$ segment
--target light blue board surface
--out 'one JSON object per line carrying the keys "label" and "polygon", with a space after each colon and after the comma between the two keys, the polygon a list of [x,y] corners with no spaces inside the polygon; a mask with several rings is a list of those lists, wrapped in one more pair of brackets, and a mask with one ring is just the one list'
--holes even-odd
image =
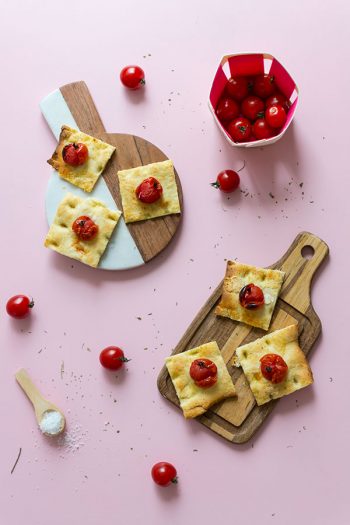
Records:
{"label": "light blue board surface", "polygon": [[[128,229],[122,216],[121,216],[110,240],[103,256],[100,261],[98,268],[109,270],[121,270],[136,267],[144,264],[142,257]],[[57,208],[64,196],[69,192],[83,198],[93,197],[102,201],[111,209],[117,209],[116,204],[102,176],[95,186],[92,192],[88,194],[79,188],[60,178],[56,171],[53,172],[49,180],[46,196],[46,214],[49,225],[51,224],[55,216]],[[59,137],[61,126],[65,124],[77,129],[77,125],[60,91],[56,90],[45,98],[40,104],[40,108],[57,141]]]}

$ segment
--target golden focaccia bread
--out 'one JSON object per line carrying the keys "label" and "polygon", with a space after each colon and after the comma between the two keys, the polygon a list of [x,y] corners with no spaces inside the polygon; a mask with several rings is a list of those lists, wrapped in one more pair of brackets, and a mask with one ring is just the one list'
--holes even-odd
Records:
{"label": "golden focaccia bread", "polygon": [[[63,125],[61,131],[59,141],[55,151],[52,156],[47,162],[56,169],[61,177],[76,186],[87,192],[91,192],[116,148],[104,142],[82,132]],[[89,151],[89,155],[87,160],[83,165],[77,166],[71,166],[65,163],[62,156],[62,151],[65,146],[71,143],[84,143],[87,147]]]}
{"label": "golden focaccia bread", "polygon": [[[236,395],[235,388],[219,349],[217,343],[213,341],[181,353],[171,356],[166,359],[166,366],[176,391],[185,418],[193,418],[202,414],[211,406],[229,397]],[[197,386],[190,375],[190,367],[193,361],[202,358],[210,359],[217,367],[217,382],[212,386],[208,388],[202,388]]]}
{"label": "golden focaccia bread", "polygon": [[[307,386],[313,383],[313,375],[306,358],[298,343],[298,326],[294,324],[287,327],[268,334],[263,337],[258,339],[251,343],[241,346],[236,349],[236,354],[254,396],[258,405],[264,404],[271,400],[282,397]],[[260,359],[267,354],[277,354],[281,356],[288,366],[288,371],[286,377],[282,382],[274,384],[262,375]]]}
{"label": "golden focaccia bread", "polygon": [[[256,267],[232,261],[228,261],[223,285],[223,289],[221,299],[215,310],[216,314],[221,316],[228,317],[234,320],[243,322],[249,325],[268,330],[283,280],[285,273],[278,270],[266,269]],[[264,295],[264,304],[258,308],[254,309],[248,309],[241,306],[239,299],[239,294],[243,287],[251,283],[261,288]]]}
{"label": "golden focaccia bread", "polygon": [[[171,160],[162,161],[135,168],[123,170],[118,172],[119,184],[125,222],[129,223],[181,212],[173,164]],[[159,181],[163,189],[162,196],[156,202],[148,204],[140,201],[135,194],[135,190],[143,181],[150,177],[154,177]]]}
{"label": "golden focaccia bread", "polygon": [[[60,203],[44,243],[45,247],[51,248],[59,253],[80,261],[92,267],[97,267],[101,257],[105,250],[115,227],[121,215],[121,212],[109,209],[104,203],[96,199],[92,198],[83,199],[72,194],[68,193]],[[72,229],[73,222],[80,216],[89,216],[98,226],[98,232],[96,236],[90,240],[86,241],[80,240]]]}

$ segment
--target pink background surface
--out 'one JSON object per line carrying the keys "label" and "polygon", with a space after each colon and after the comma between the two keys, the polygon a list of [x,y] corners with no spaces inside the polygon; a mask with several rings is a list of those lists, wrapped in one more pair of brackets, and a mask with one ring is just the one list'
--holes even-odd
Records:
{"label": "pink background surface", "polygon": [[[78,0],[57,2],[17,1],[2,3],[0,17],[1,68],[2,234],[0,413],[2,423],[0,457],[1,470],[0,519],[5,525],[114,524],[212,523],[220,519],[245,524],[348,524],[350,507],[348,494],[349,452],[348,381],[350,360],[348,344],[349,246],[349,159],[347,111],[337,108],[337,99],[350,85],[348,48],[340,44],[348,30],[349,3],[305,1],[302,5],[272,1],[115,2]],[[316,384],[283,400],[254,439],[243,447],[229,444],[194,421],[188,421],[157,393],[156,378],[163,362],[223,274],[225,257],[266,266],[279,258],[300,230],[312,231],[329,243],[331,255],[315,281],[311,298],[323,324],[323,334],[310,357]],[[39,100],[59,86],[81,78],[87,82],[108,131],[139,134],[155,143],[174,160],[183,183],[185,204],[184,225],[169,249],[145,268],[117,273],[92,270],[43,248],[46,227],[44,199],[50,169],[46,162],[56,143],[38,109]],[[244,51],[265,51],[275,55],[290,72],[300,87],[301,99],[293,124],[282,141],[263,150],[233,150],[219,132],[207,107],[210,84],[223,54]],[[39,434],[30,405],[13,378],[17,368],[26,367],[45,395],[66,411],[70,441],[57,446]],[[245,159],[241,188],[250,194],[235,193],[229,200],[209,186],[219,170],[240,167]],[[34,296],[37,305],[29,321],[13,322],[3,310],[8,297],[20,291]],[[98,363],[99,350],[110,344],[120,345],[132,360],[118,377],[103,370]],[[117,74],[126,63],[139,63],[147,73],[147,89],[141,93],[127,93],[120,85]],[[150,466],[159,459],[174,462],[180,477],[179,486],[161,490],[150,479]],[[20,446],[23,452],[14,473],[10,474]]]}

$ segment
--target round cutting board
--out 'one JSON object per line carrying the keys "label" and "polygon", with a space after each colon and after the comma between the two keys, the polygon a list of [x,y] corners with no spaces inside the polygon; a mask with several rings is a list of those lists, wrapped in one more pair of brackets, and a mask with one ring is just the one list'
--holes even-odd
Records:
{"label": "round cutting board", "polygon": [[[46,212],[49,225],[53,220],[59,203],[66,193],[70,192],[84,198],[93,197],[99,199],[112,209],[122,210],[117,171],[166,160],[169,158],[156,146],[144,139],[133,135],[108,133],[105,130],[92,98],[85,83],[81,81],[66,85],[56,90],[46,97],[40,104],[41,110],[53,133],[58,140],[62,124],[65,124],[102,140],[116,147],[116,150],[99,180],[91,193],[87,193],[59,177],[58,173],[54,170],[49,180],[46,198]],[[172,214],[162,217],[126,224],[122,215],[117,225],[98,267],[104,269],[119,270],[137,267],[149,262],[167,246],[175,234],[182,218],[182,214]],[[181,185],[178,175],[175,169],[176,180],[181,210],[183,209],[183,201]]]}

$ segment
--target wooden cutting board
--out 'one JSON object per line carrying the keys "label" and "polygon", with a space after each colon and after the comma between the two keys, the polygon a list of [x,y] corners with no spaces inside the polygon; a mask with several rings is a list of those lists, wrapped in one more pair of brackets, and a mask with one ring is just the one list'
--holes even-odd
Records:
{"label": "wooden cutting board", "polygon": [[[279,400],[275,400],[258,407],[241,368],[235,367],[233,363],[236,347],[250,342],[268,333],[259,329],[215,315],[214,310],[221,296],[222,282],[221,282],[190,325],[174,350],[173,355],[216,339],[222,353],[223,357],[236,388],[237,396],[223,401],[197,418],[200,422],[227,440],[236,443],[244,443],[250,439],[273,409]],[[303,232],[298,235],[283,257],[270,267],[287,272],[273,316],[269,332],[282,328],[297,322],[299,327],[299,344],[307,356],[321,331],[321,323],[312,306],[310,295],[311,281],[316,271],[328,255],[329,250],[326,243],[311,233]],[[158,376],[158,388],[162,395],[179,407],[178,399],[165,365]]]}
{"label": "wooden cutting board", "polygon": [[[58,178],[57,173],[49,185],[47,201],[48,218],[54,214],[61,196],[63,184],[65,191],[70,191],[85,197],[94,196],[102,199],[109,191],[118,209],[122,210],[118,179],[117,174],[118,170],[126,169],[161,161],[169,159],[160,149],[145,139],[132,135],[117,133],[107,133],[85,82],[80,81],[63,86],[44,99],[41,104],[41,109],[56,138],[58,138],[61,127],[64,123],[77,128],[84,132],[107,142],[117,148],[102,176],[105,183],[99,181],[91,194],[82,193],[69,183]],[[141,221],[125,225],[122,218],[124,231],[117,238],[113,244],[114,258],[109,255],[108,263],[103,266],[104,257],[100,266],[110,269],[123,269],[138,266],[151,260],[167,246],[177,231],[182,218],[182,214],[172,214],[163,217],[159,217],[145,221]],[[183,198],[180,180],[176,172],[176,180],[181,208],[183,211]],[[125,254],[128,249],[130,253],[129,257]],[[117,259],[122,254],[122,260]],[[116,230],[120,229],[119,223]]]}

